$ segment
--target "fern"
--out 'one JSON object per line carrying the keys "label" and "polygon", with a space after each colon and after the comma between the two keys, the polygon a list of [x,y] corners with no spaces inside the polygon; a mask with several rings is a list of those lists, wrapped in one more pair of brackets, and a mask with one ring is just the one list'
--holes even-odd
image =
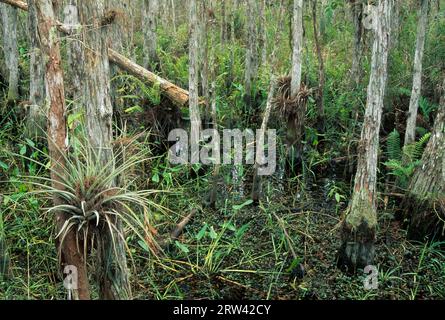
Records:
{"label": "fern", "polygon": [[420,138],[419,141],[416,142],[406,146],[404,146],[403,150],[403,154],[404,162],[407,163],[413,162],[420,159],[422,156],[425,147],[428,142],[430,137],[431,137],[431,133],[427,133]]}
{"label": "fern", "polygon": [[387,146],[386,144],[387,149],[387,153],[388,159],[393,160],[401,160],[402,158],[402,153],[401,144],[400,133],[395,129],[388,135],[387,142]]}
{"label": "fern", "polygon": [[417,166],[420,165],[420,158],[421,158],[425,147],[431,135],[431,133],[424,134],[418,142],[405,146],[401,150],[400,143],[400,134],[395,130],[389,134],[387,141],[387,149],[388,161],[383,164],[389,169],[389,174],[393,175],[397,177],[396,182],[397,185],[402,188],[406,188],[413,173]]}
{"label": "fern", "polygon": [[416,161],[412,162],[407,165],[403,164],[402,161],[398,160],[392,160],[385,162],[385,166],[391,171],[388,173],[397,177],[397,184],[402,188],[406,188],[408,185],[410,178],[414,172],[416,168],[420,163],[420,161]]}
{"label": "fern", "polygon": [[427,119],[429,119],[430,114],[437,109],[437,105],[430,103],[426,98],[422,97],[420,97],[419,103],[419,107],[423,116]]}

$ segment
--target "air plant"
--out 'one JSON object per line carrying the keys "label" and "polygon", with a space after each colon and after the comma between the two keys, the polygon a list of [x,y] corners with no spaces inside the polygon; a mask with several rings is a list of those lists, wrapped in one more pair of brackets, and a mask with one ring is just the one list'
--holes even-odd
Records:
{"label": "air plant", "polygon": [[[43,195],[52,199],[57,199],[50,208],[46,208],[46,212],[50,214],[61,212],[68,216],[63,225],[59,230],[56,237],[62,242],[71,230],[76,230],[78,249],[83,242],[83,253],[85,257],[88,251],[94,248],[100,249],[99,239],[109,232],[115,249],[115,237],[125,238],[117,226],[120,224],[132,230],[139,239],[146,243],[150,243],[151,253],[156,254],[159,248],[151,230],[150,221],[154,210],[164,212],[168,210],[152,200],[154,195],[164,191],[156,190],[136,190],[135,181],[138,176],[137,165],[150,160],[147,148],[137,141],[137,137],[121,139],[119,147],[114,149],[111,156],[107,153],[106,162],[102,160],[105,152],[110,153],[110,150],[94,149],[82,133],[80,136],[71,137],[70,144],[70,152],[63,153],[62,171],[57,171],[48,166],[50,171],[58,177],[59,188],[54,187],[51,179],[46,177],[34,176],[25,177],[36,189],[31,193]],[[37,160],[27,159],[35,162]]]}

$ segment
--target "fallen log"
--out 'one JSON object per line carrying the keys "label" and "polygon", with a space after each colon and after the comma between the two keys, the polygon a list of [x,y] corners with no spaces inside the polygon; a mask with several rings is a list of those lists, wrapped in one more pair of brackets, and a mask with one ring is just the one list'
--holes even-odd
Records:
{"label": "fallen log", "polygon": [[2,2],[18,8],[26,11],[28,10],[28,6],[26,2],[17,0],[1,0],[0,2]]}
{"label": "fallen log", "polygon": [[143,81],[146,81],[151,84],[159,83],[161,92],[173,102],[180,106],[184,106],[188,104],[189,95],[188,91],[185,90],[147,70],[141,66],[135,63],[124,56],[111,49],[108,49],[108,57],[110,62],[115,64],[123,70],[135,76]]}
{"label": "fallen log", "polygon": [[[179,107],[188,106],[189,94],[187,90],[183,89],[168,81],[160,77],[139,65],[122,55],[112,49],[108,49],[108,58],[111,63],[113,63],[123,70],[136,77],[153,85],[154,84],[159,83],[161,92],[164,95]],[[25,11],[29,10],[26,2],[19,0],[0,0],[0,1]],[[55,22],[59,31],[66,34],[70,34],[70,28],[58,21]]]}

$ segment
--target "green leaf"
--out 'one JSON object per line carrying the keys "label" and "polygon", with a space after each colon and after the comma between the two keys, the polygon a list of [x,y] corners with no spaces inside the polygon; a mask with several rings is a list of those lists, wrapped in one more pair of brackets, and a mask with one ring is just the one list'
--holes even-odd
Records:
{"label": "green leaf", "polygon": [[291,272],[301,263],[302,259],[303,258],[297,258],[295,259],[294,259],[289,267],[286,271],[289,272]]}
{"label": "green leaf", "polygon": [[190,251],[187,246],[183,244],[178,241],[175,241],[175,245],[182,251],[187,254],[187,253],[191,252]]}
{"label": "green leaf", "polygon": [[74,121],[80,120],[84,113],[80,112],[79,113],[71,114],[68,115],[67,120],[67,124],[70,129],[72,129],[73,125],[76,122]]}
{"label": "green leaf", "polygon": [[152,181],[156,183],[159,183],[160,180],[159,175],[158,173],[155,173],[152,178]]}
{"label": "green leaf", "polygon": [[22,156],[26,154],[27,149],[26,145],[22,145],[19,152]]}
{"label": "green leaf", "polygon": [[204,224],[204,225],[195,237],[198,241],[202,239],[205,236],[208,225],[206,224]]}
{"label": "green leaf", "polygon": [[27,138],[25,140],[30,147],[34,148],[35,147],[35,143],[31,140]]}
{"label": "green leaf", "polygon": [[238,205],[234,205],[233,208],[234,211],[238,211],[247,206],[253,203],[253,201],[254,200],[250,199],[248,200],[242,204]]}
{"label": "green leaf", "polygon": [[337,202],[338,204],[341,200],[341,195],[339,193],[335,193],[335,199]]}
{"label": "green leaf", "polygon": [[144,250],[148,252],[150,251],[147,244],[145,244],[147,243],[141,240],[139,240],[138,243],[140,247]]}
{"label": "green leaf", "polygon": [[143,108],[137,105],[126,109],[125,108],[125,112],[130,114],[138,112],[143,112]]}
{"label": "green leaf", "polygon": [[237,238],[241,238],[248,229],[250,225],[249,223],[248,223],[244,225],[237,230],[235,234]]}
{"label": "green leaf", "polygon": [[210,230],[209,235],[212,240],[215,240],[217,237],[218,236],[216,232],[213,227],[212,225],[210,228]]}
{"label": "green leaf", "polygon": [[236,227],[229,221],[224,222],[221,226],[222,228],[226,228],[231,231],[235,232],[236,231]]}
{"label": "green leaf", "polygon": [[1,161],[0,162],[0,167],[5,170],[8,170],[9,168],[9,166],[5,163]]}

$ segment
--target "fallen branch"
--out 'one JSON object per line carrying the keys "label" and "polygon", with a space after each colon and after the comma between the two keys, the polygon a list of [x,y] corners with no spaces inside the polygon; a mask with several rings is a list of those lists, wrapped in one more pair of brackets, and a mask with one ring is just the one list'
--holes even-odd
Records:
{"label": "fallen branch", "polygon": [[163,239],[158,242],[159,247],[163,249],[167,248],[170,243],[176,240],[178,240],[179,237],[183,232],[186,226],[191,220],[198,210],[194,209],[193,209],[188,216],[187,216],[181,220],[181,221],[170,234],[166,239]]}
{"label": "fallen branch", "polygon": [[180,106],[184,106],[188,104],[189,95],[188,91],[185,90],[147,70],[141,66],[135,63],[124,56],[111,49],[108,49],[108,55],[109,61],[115,64],[122,69],[142,80],[150,83],[151,84],[159,83],[161,91],[167,97],[176,104]]}
{"label": "fallen branch", "polygon": [[26,11],[28,10],[28,6],[26,2],[17,0],[1,0],[0,2],[2,2],[18,8],[23,10]]}
{"label": "fallen branch", "polygon": [[[189,94],[188,91],[183,89],[151,72],[115,51],[111,49],[108,49],[108,58],[110,62],[115,64],[125,71],[148,83],[153,84],[159,83],[161,92],[175,104],[181,107],[188,105]],[[26,2],[19,0],[0,0],[0,1],[25,11],[29,10]],[[56,21],[57,29],[61,32],[70,35],[71,29],[59,21]]]}

